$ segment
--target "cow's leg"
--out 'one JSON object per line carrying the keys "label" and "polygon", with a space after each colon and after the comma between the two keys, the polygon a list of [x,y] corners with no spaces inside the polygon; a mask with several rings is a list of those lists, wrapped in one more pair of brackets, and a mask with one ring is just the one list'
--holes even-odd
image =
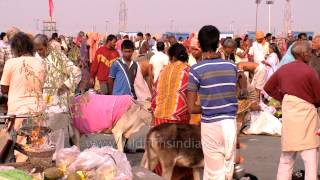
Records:
{"label": "cow's leg", "polygon": [[159,159],[156,157],[153,158],[149,160],[148,161],[148,168],[150,171],[154,171],[159,163]]}
{"label": "cow's leg", "polygon": [[124,147],[123,140],[124,132],[127,132],[129,128],[130,128],[134,118],[131,118],[130,114],[131,115],[133,111],[131,107],[117,122],[112,129],[112,134],[113,132],[114,137],[118,150],[122,152],[124,151]]}
{"label": "cow's leg", "polygon": [[149,154],[145,152],[141,161],[140,166],[151,171],[154,171],[156,167],[159,163],[159,159],[155,156],[154,155],[151,159]]}
{"label": "cow's leg", "polygon": [[124,151],[123,138],[123,137],[122,133],[117,132],[113,132],[113,134],[117,147],[118,150],[122,152]]}
{"label": "cow's leg", "polygon": [[155,144],[152,140],[151,140],[154,135],[155,134],[151,132],[151,133],[147,135],[145,145],[145,151],[140,165],[146,169],[153,171],[159,163],[159,158],[158,160],[157,154],[154,150],[152,145]]}
{"label": "cow's leg", "polygon": [[165,159],[167,160],[160,160],[160,162],[162,170],[162,177],[163,177],[167,180],[171,180],[173,174],[174,166],[175,165],[173,161],[174,160]]}
{"label": "cow's leg", "polygon": [[146,169],[149,169],[150,171],[149,167],[149,163],[150,161],[148,159],[148,154],[149,153],[145,152],[140,163],[140,166]]}
{"label": "cow's leg", "polygon": [[80,148],[80,143],[81,135],[79,131],[79,130],[74,127],[73,128],[73,133],[74,133],[72,137],[72,140],[73,144],[79,148]]}
{"label": "cow's leg", "polygon": [[151,171],[155,170],[156,166],[159,164],[159,160],[156,153],[155,152],[150,150],[151,149],[146,149],[146,150],[141,161],[140,165],[146,169],[150,170]]}
{"label": "cow's leg", "polygon": [[193,168],[193,179],[196,180],[201,180],[201,169],[203,168]]}

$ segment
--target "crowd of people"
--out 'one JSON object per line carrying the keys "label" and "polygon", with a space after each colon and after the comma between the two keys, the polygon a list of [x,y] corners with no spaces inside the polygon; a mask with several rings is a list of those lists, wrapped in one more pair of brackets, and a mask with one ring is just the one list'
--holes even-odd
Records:
{"label": "crowd of people", "polygon": [[[48,125],[54,132],[52,137],[58,146],[64,146],[64,131],[70,123],[68,98],[78,94],[82,94],[92,88],[102,95],[130,95],[134,99],[140,101],[152,101],[153,127],[163,123],[183,123],[201,125],[201,138],[205,164],[204,179],[232,179],[233,171],[236,159],[237,136],[247,122],[254,122],[262,119],[270,124],[275,117],[275,111],[269,109],[268,102],[275,100],[282,104],[273,109],[282,109],[282,151],[278,173],[278,180],[291,179],[294,161],[297,153],[301,154],[305,164],[307,179],[317,179],[319,138],[316,133],[320,126],[317,109],[320,105],[320,35],[308,39],[306,33],[301,33],[296,40],[289,32],[288,37],[282,38],[258,31],[254,41],[245,35],[220,39],[220,31],[215,27],[210,25],[202,27],[198,33],[191,33],[187,39],[178,41],[175,36],[152,37],[149,33],[144,34],[140,32],[135,36],[109,34],[106,38],[96,33],[79,32],[78,37],[70,38],[54,33],[50,39],[45,35],[41,34],[34,35],[25,33],[14,27],[1,34],[0,49],[1,94],[8,94],[8,106],[7,113],[18,115],[45,111],[49,115]],[[15,130],[21,128],[25,120],[19,118],[15,123]],[[250,116],[239,118],[239,111],[248,112]],[[242,100],[249,102],[245,110],[239,105]],[[17,155],[16,161],[25,161],[24,157]],[[161,167],[157,167],[156,172],[161,175]],[[26,140],[18,137],[18,142],[22,143]],[[260,116],[271,117],[270,121]]]}

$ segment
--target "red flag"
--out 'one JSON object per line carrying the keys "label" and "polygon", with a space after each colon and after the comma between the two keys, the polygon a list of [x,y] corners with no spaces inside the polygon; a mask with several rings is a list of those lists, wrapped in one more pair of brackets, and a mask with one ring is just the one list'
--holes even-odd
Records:
{"label": "red flag", "polygon": [[53,0],[49,0],[49,15],[52,19],[53,15]]}

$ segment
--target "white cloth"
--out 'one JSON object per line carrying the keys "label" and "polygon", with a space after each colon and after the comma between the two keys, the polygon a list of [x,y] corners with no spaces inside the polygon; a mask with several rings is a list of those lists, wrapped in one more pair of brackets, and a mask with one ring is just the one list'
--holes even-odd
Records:
{"label": "white cloth", "polygon": [[0,40],[0,48],[3,48],[6,44],[3,40]]}
{"label": "white cloth", "polygon": [[51,40],[50,42],[50,46],[55,49],[60,50],[61,50],[61,45],[58,41],[54,40]]}
{"label": "white cloth", "polygon": [[257,135],[264,134],[277,136],[281,136],[282,125],[279,119],[274,116],[273,114],[276,110],[262,103],[260,103],[260,108],[261,106],[262,111],[254,111],[250,112],[250,125],[246,128],[243,131],[244,134],[248,134]]}
{"label": "white cloth", "polygon": [[188,64],[190,67],[196,64],[197,64],[197,63],[196,59],[191,55],[193,54],[189,54]]}
{"label": "white cloth", "polygon": [[65,40],[62,40],[61,46],[62,48],[63,46],[64,50],[68,50],[68,48],[67,44]]}
{"label": "white cloth", "polygon": [[240,48],[237,48],[236,53],[235,59],[235,63],[237,64],[241,62],[248,62],[248,58],[247,57],[243,58],[240,57],[236,54],[240,53],[244,53],[244,50]]}
{"label": "white cloth", "polygon": [[256,43],[255,41],[249,51],[249,55],[253,56],[254,62],[259,64],[260,63],[265,60],[265,56],[266,58],[269,53],[269,49],[268,51],[269,45],[268,43],[265,43],[263,46],[260,42],[259,44],[256,40]]}
{"label": "white cloth", "polygon": [[309,149],[311,150],[306,150],[298,152],[282,152],[280,159],[277,176],[277,180],[291,180],[292,178],[293,169],[296,157],[299,152],[301,154],[300,155],[303,160],[305,168],[305,175],[304,179],[309,180],[318,180],[318,174],[317,169],[318,171],[318,165],[319,153],[318,149]]}
{"label": "white cloth", "polygon": [[224,120],[219,122],[207,123],[201,123],[201,137],[202,145],[204,156],[205,167],[204,168],[204,175],[203,180],[232,180],[234,168],[235,159],[236,151],[236,139],[237,135],[236,120]]}
{"label": "white cloth", "polygon": [[279,59],[276,53],[271,53],[268,57],[266,61],[267,63],[271,65],[271,68],[270,66],[266,66],[267,74],[267,81],[277,69],[277,67],[279,63]]}
{"label": "white cloth", "polygon": [[142,40],[140,41],[136,41],[135,44],[135,48],[139,51],[141,47],[146,40]]}
{"label": "white cloth", "polygon": [[261,90],[263,90],[264,86],[266,82],[266,68],[264,64],[260,63],[259,63],[258,67],[255,69],[253,78],[251,83],[254,88]]}
{"label": "white cloth", "polygon": [[142,74],[141,68],[139,64],[138,63],[138,67],[136,77],[134,83],[134,87],[138,102],[139,101],[146,101],[147,99],[151,99],[151,94],[148,86]]}
{"label": "white cloth", "polygon": [[155,52],[155,53],[151,58],[149,64],[152,65],[153,68],[154,82],[157,80],[160,73],[164,66],[168,65],[169,63],[169,57],[165,54],[162,52]]}

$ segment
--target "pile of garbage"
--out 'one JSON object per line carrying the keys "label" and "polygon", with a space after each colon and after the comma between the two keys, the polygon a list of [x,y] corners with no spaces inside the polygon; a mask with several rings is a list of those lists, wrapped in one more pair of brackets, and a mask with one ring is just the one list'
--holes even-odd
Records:
{"label": "pile of garbage", "polygon": [[9,166],[0,166],[0,179],[9,180],[79,180],[133,180],[132,168],[125,154],[111,147],[93,147],[80,152],[79,147],[74,146],[70,148],[65,148],[58,151],[56,155],[56,162],[55,167],[51,166],[43,171],[39,172],[34,167],[31,171],[27,170],[23,171],[17,168]]}
{"label": "pile of garbage", "polygon": [[111,147],[101,147],[103,148],[94,147],[87,149],[82,152],[75,146],[69,148],[62,149],[57,153],[56,162],[56,168],[52,168],[45,170],[44,174],[46,179],[59,179],[72,178],[82,180],[82,179],[91,180],[131,180],[133,175],[130,164],[125,154],[116,150]]}

